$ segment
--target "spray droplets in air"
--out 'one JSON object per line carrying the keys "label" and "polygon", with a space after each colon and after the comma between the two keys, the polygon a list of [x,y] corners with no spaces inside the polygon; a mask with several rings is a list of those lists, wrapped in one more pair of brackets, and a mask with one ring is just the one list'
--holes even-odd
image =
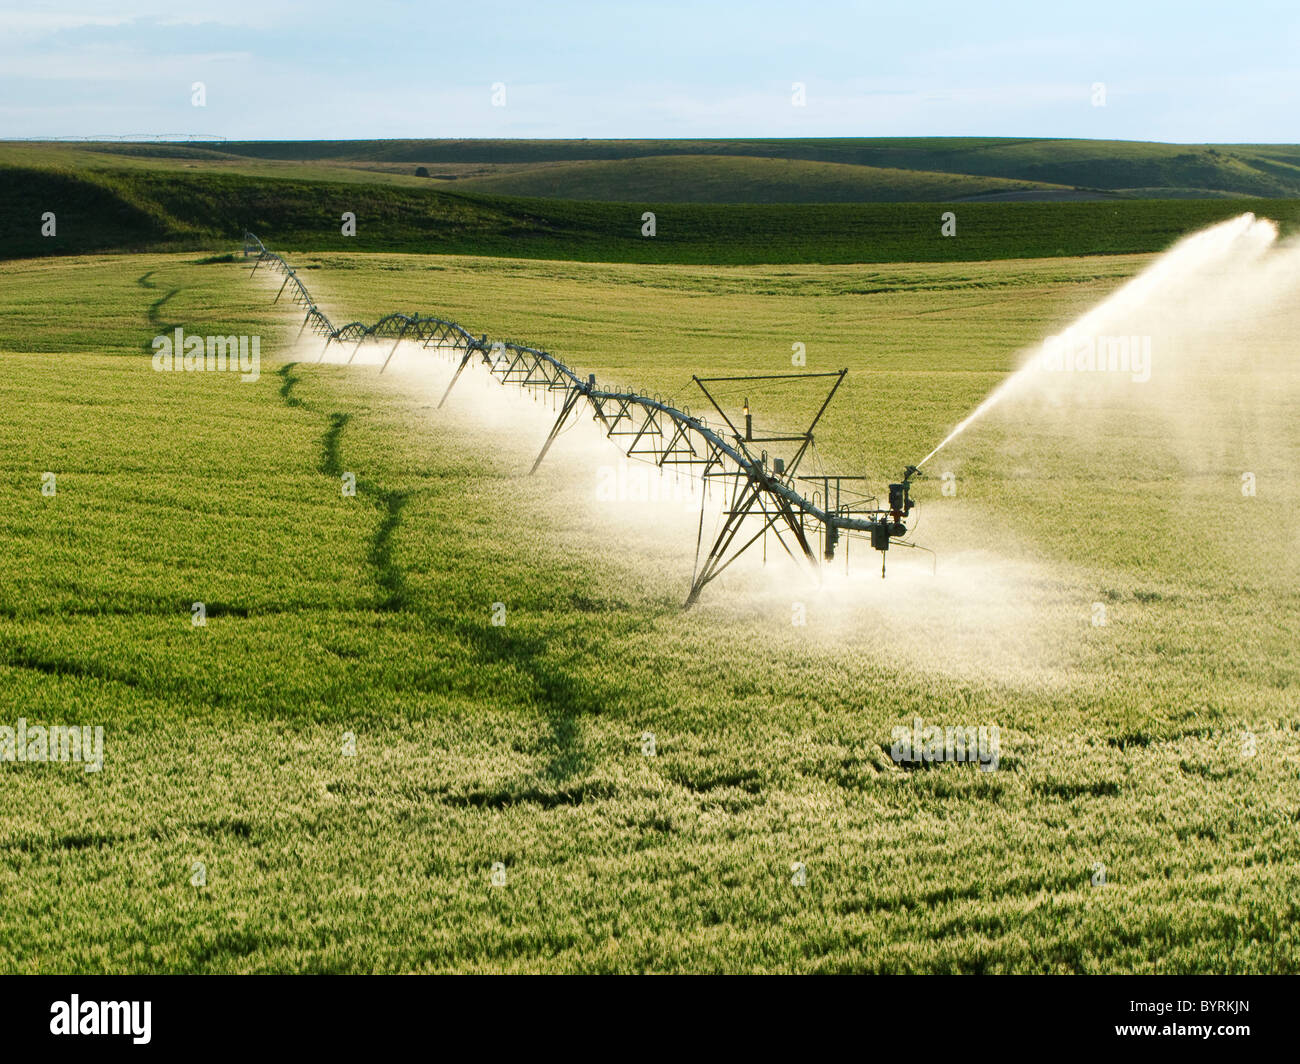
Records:
{"label": "spray droplets in air", "polygon": [[[1277,225],[1247,213],[1184,238],[1093,309],[1074,321],[1064,333],[1033,349],[1020,367],[994,390],[929,453],[917,464],[919,469],[970,426],[1010,397],[1055,391],[1085,379],[1077,373],[1044,373],[1044,368],[1075,370],[1074,364],[1060,365],[1062,355],[1067,361],[1085,348],[1089,353],[1089,371],[1111,358],[1110,370],[1131,370],[1128,365],[1116,365],[1117,345],[1098,347],[1097,341],[1123,340],[1123,358],[1150,357],[1152,335],[1166,342],[1159,353],[1176,364],[1195,336],[1230,330],[1233,322],[1247,322],[1300,289],[1300,246],[1277,247]],[[1083,347],[1062,343],[1071,337]],[[1139,351],[1137,341],[1146,341]]]}

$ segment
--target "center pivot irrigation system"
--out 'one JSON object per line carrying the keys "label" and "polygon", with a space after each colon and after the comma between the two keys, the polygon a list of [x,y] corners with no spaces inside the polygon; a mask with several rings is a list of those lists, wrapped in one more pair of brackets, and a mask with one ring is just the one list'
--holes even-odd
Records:
{"label": "center pivot irrigation system", "polygon": [[[530,471],[535,473],[559,434],[585,401],[610,438],[630,458],[723,484],[724,498],[720,527],[710,540],[704,537],[704,509],[702,505],[692,584],[685,605],[692,605],[705,587],[769,531],[793,559],[803,559],[816,577],[820,570],[819,557],[832,561],[841,536],[867,538],[882,557],[881,575],[892,540],[901,546],[918,547],[901,539],[914,504],[910,496],[911,481],[921,475],[917,467],[908,465],[901,480],[888,486],[888,506],[850,484],[867,480],[863,476],[830,474],[799,476],[798,467],[814,443],[814,430],[848,371],[692,379],[726,425],[714,426],[653,396],[598,387],[594,374],[584,378],[546,352],[518,344],[477,337],[453,321],[419,315],[391,314],[370,325],[358,321],[336,328],[315,302],[293,268],[251,233],[244,234],[244,256],[255,258],[250,275],[263,266],[285,277],[276,301],[289,289],[294,303],[306,310],[299,337],[308,329],[326,338],[318,362],[332,343],[352,346],[349,364],[366,341],[393,341],[380,369],[384,372],[403,340],[460,359],[438,407],[442,406],[468,364],[477,358],[500,383],[551,396],[559,413]],[[829,386],[823,402],[803,433],[755,436],[753,417],[745,400],[742,425],[736,425],[716,399],[709,386],[754,384],[765,387],[822,379]],[[770,458],[761,444],[780,444],[794,449],[790,458]],[[741,529],[751,517],[761,524],[758,530],[737,545]]]}

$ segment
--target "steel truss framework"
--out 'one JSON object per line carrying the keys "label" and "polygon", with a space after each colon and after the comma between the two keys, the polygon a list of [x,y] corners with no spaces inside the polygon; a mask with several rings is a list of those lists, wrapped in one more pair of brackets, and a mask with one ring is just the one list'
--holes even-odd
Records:
{"label": "steel truss framework", "polygon": [[[337,328],[317,305],[293,268],[280,256],[267,250],[254,234],[245,233],[244,256],[254,258],[251,274],[264,267],[284,277],[276,302],[288,291],[292,302],[306,311],[299,337],[308,329],[326,339],[318,362],[333,343],[352,346],[348,363],[366,341],[393,341],[379,370],[383,373],[403,340],[452,357],[455,370],[438,406],[442,406],[467,366],[476,359],[502,384],[552,396],[558,414],[530,470],[535,473],[561,432],[585,405],[610,439],[630,458],[651,463],[663,470],[678,470],[722,486],[724,502],[717,532],[706,539],[702,506],[692,582],[685,606],[693,605],[704,588],[769,531],[795,561],[802,561],[815,577],[820,571],[819,551],[830,562],[841,534],[867,537],[883,557],[892,539],[906,533],[905,521],[913,506],[907,489],[917,471],[910,466],[899,484],[891,484],[888,507],[846,484],[866,478],[840,475],[798,476],[798,467],[814,441],[814,430],[847,372],[692,379],[726,424],[717,427],[654,396],[597,386],[595,375],[583,377],[543,350],[475,335],[453,321],[420,315],[390,314],[369,325],[356,321]],[[804,433],[755,437],[747,415],[744,429],[735,425],[711,393],[709,384],[749,381],[783,382],[821,378],[830,383],[827,395]],[[752,445],[782,441],[795,447],[791,459],[769,462],[766,452]],[[796,485],[801,482],[814,485],[806,496]]]}

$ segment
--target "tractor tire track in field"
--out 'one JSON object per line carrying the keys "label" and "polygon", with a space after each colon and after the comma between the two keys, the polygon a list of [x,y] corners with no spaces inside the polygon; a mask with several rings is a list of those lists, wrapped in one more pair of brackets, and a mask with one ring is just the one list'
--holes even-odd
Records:
{"label": "tractor tire track in field", "polygon": [[304,406],[302,400],[291,394],[294,386],[300,382],[301,378],[292,374],[291,370],[298,363],[286,363],[278,372],[283,381],[279,394],[288,407],[299,408]]}
{"label": "tractor tire track in field", "polygon": [[[403,510],[409,500],[410,492],[386,489],[358,476],[354,482],[357,494],[373,502],[381,512],[381,521],[371,539],[367,562],[375,571],[377,584],[384,594],[374,608],[387,612],[404,609],[409,597],[404,570],[395,561],[393,555],[393,537],[400,523]],[[348,413],[334,412],[329,415],[328,427],[323,435],[321,459],[318,467],[321,473],[337,479],[345,475],[341,453],[341,438],[350,418]],[[292,373],[298,362],[289,362],[277,370],[283,381],[279,394],[288,406],[300,409],[311,409],[304,401],[291,393],[301,378]]]}
{"label": "tractor tire track in field", "polygon": [[[160,313],[163,307],[174,297],[182,291],[182,287],[173,287],[147,307],[146,314],[146,322],[157,330],[157,334],[167,333],[182,325],[178,322],[166,322],[161,319]],[[159,286],[151,280],[155,272],[150,270],[137,279],[136,283],[145,289],[157,291]],[[152,336],[141,344],[144,351],[153,353]]]}
{"label": "tractor tire track in field", "polygon": [[137,689],[143,689],[143,685],[139,678],[121,669],[115,669],[104,663],[79,660],[34,650],[19,642],[8,642],[0,648],[0,666],[36,672],[47,676],[72,676],[118,684]]}
{"label": "tractor tire track in field", "polygon": [[[478,661],[511,665],[531,680],[530,700],[547,716],[549,733],[540,745],[547,751],[547,762],[542,769],[542,777],[560,790],[554,804],[572,804],[588,791],[568,785],[591,768],[578,721],[581,717],[596,715],[628,696],[622,685],[597,682],[548,657],[546,639],[498,627],[489,629],[469,617],[443,618],[454,639]],[[368,560],[385,595],[375,607],[382,611],[400,611],[408,605],[410,598],[404,571],[393,559],[393,540],[412,492],[384,489],[358,476],[355,490],[379,506],[383,517],[371,540]],[[340,479],[345,471],[341,443],[351,415],[337,411],[329,414],[327,427],[321,439],[320,473]],[[283,381],[279,393],[287,406],[311,411],[312,407],[293,392],[302,379],[294,372],[298,362],[288,362],[277,371]],[[466,803],[492,805],[529,800],[529,785],[518,795],[512,787],[498,795],[465,797]]]}

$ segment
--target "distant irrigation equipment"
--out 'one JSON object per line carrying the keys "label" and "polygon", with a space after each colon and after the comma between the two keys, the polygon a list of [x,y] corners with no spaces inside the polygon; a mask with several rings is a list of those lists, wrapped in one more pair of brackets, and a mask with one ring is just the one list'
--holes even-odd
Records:
{"label": "distant irrigation equipment", "polygon": [[[814,431],[848,371],[691,379],[724,422],[715,426],[652,395],[600,387],[594,375],[582,376],[545,351],[510,342],[487,340],[446,319],[394,313],[368,325],[357,321],[337,328],[317,305],[293,268],[251,233],[244,234],[244,257],[254,259],[250,275],[263,266],[284,277],[276,302],[289,290],[292,302],[306,311],[299,337],[307,330],[326,338],[318,362],[333,343],[352,347],[347,361],[351,363],[363,343],[393,341],[379,369],[385,371],[403,340],[459,359],[438,407],[442,406],[468,365],[476,361],[504,385],[553,397],[559,412],[531,468],[535,474],[559,434],[584,405],[626,457],[723,485],[723,507],[718,531],[706,539],[703,506],[687,607],[695,603],[706,586],[770,532],[793,559],[804,562],[815,578],[834,557],[841,538],[863,538],[881,554],[881,575],[891,545],[927,549],[903,540],[914,505],[911,482],[922,475],[916,466],[907,466],[901,479],[889,485],[886,505],[865,492],[865,477],[845,474],[799,474],[800,464],[814,445]],[[716,386],[776,388],[810,382],[827,385],[824,399],[804,431],[767,434],[755,430],[753,413],[746,398],[738,426],[715,396]],[[788,457],[770,457],[763,445],[779,444],[791,451]]]}

